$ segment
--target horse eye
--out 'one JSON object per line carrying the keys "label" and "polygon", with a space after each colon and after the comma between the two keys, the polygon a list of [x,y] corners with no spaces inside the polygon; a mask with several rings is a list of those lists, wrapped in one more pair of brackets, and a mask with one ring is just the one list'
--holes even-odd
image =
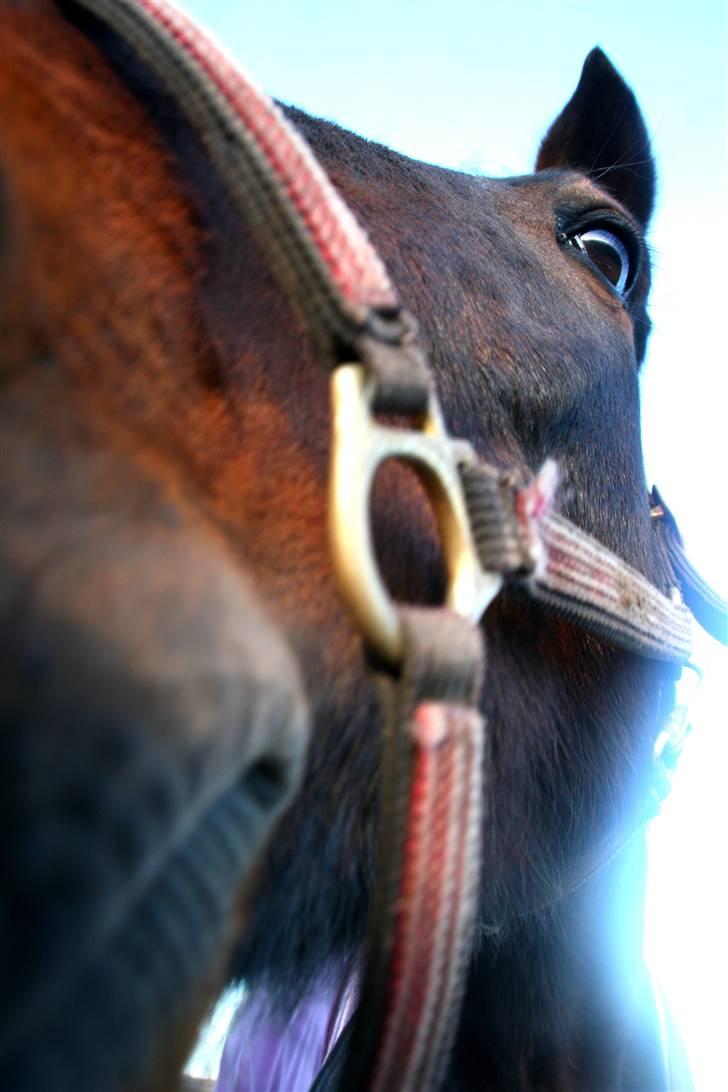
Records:
{"label": "horse eye", "polygon": [[569,242],[582,252],[588,259],[609,281],[619,294],[624,294],[629,286],[631,267],[629,254],[622,240],[613,232],[604,228],[595,228],[569,236]]}

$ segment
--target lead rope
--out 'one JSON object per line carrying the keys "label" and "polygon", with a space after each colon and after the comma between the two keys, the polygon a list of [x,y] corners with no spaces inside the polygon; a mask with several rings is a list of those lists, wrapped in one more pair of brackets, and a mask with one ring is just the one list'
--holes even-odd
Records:
{"label": "lead rope", "polygon": [[[483,798],[483,724],[477,709],[484,667],[480,616],[504,581],[640,654],[682,662],[689,654],[689,611],[664,596],[601,545],[553,513],[543,501],[543,481],[521,490],[491,468],[478,464],[466,445],[447,436],[412,319],[402,310],[380,259],[303,141],[277,108],[184,16],[164,0],[56,0],[86,32],[111,31],[146,64],[186,114],[287,297],[302,316],[322,357],[334,366],[349,358],[357,362],[333,373],[367,407],[361,435],[372,447],[359,484],[363,511],[377,462],[385,456],[414,462],[447,511],[442,530],[450,575],[449,608],[425,611],[393,607],[377,581],[368,524],[361,523],[360,557],[369,571],[374,608],[350,585],[342,590],[360,622],[366,644],[391,666],[380,678],[385,715],[377,874],[361,1005],[343,1040],[348,1045],[339,1092],[420,1092],[437,1089],[445,1072],[462,1001],[477,902]],[[417,416],[413,429],[379,428],[372,423],[376,414]],[[352,537],[345,518],[340,522],[337,566],[344,569]],[[334,454],[348,468],[350,439],[343,427]]]}

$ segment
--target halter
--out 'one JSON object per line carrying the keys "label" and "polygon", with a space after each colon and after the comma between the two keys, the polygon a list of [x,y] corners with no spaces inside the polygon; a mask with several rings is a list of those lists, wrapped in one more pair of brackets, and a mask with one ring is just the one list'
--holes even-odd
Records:
{"label": "halter", "polygon": [[[381,260],[299,135],[276,108],[190,21],[163,0],[74,0],[72,5],[114,30],[163,83],[201,136],[210,158],[283,289],[306,323],[322,362],[332,368],[331,549],[343,596],[358,622],[377,676],[384,712],[377,877],[360,1005],[348,1035],[348,1051],[337,1087],[348,1092],[436,1089],[443,1078],[458,1019],[475,925],[479,875],[483,787],[483,725],[478,706],[485,668],[481,615],[505,585],[636,653],[681,665],[690,655],[692,614],[682,601],[680,585],[698,620],[725,643],[727,610],[688,565],[674,521],[655,492],[651,509],[664,551],[669,590],[666,595],[605,547],[553,511],[556,469],[548,463],[535,481],[523,483],[479,461],[469,443],[449,437],[413,320],[400,306]],[[392,602],[376,566],[369,515],[370,490],[377,467],[390,458],[408,463],[421,478],[436,514],[448,576],[446,602],[441,608],[410,608]]]}

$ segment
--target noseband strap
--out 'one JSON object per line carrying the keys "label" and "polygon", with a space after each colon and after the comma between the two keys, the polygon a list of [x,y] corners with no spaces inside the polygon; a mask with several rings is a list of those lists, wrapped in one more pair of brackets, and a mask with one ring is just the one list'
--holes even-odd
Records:
{"label": "noseband strap", "polygon": [[514,484],[512,474],[502,473],[483,463],[472,461],[461,466],[462,481],[479,556],[484,569],[501,573],[509,587],[589,630],[643,656],[680,663],[688,662],[692,640],[692,615],[683,604],[676,579],[672,581],[669,598],[614,553],[553,510],[557,478],[555,465],[547,464],[537,478],[525,488]]}

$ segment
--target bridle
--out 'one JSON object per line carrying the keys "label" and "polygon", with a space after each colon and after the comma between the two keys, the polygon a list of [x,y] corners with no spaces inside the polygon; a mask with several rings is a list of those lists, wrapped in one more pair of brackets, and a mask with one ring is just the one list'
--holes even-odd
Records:
{"label": "bridle", "polygon": [[[677,664],[689,661],[692,617],[679,588],[699,621],[725,640],[726,607],[700,580],[685,558],[675,524],[657,495],[651,506],[664,550],[667,594],[553,510],[557,468],[548,463],[534,481],[523,482],[480,462],[468,443],[449,437],[413,319],[400,306],[382,262],[305,144],[278,110],[191,23],[164,0],[65,0],[65,6],[115,32],[164,85],[199,133],[214,167],[260,246],[278,282],[307,325],[321,361],[332,369],[333,441],[331,463],[330,522],[333,564],[345,599],[358,622],[376,676],[384,712],[377,877],[360,1005],[351,1028],[339,1086],[345,1092],[436,1089],[444,1075],[457,1023],[476,920],[482,819],[484,728],[478,705],[484,677],[482,614],[505,585],[638,654]],[[394,604],[378,572],[372,541],[368,501],[377,467],[390,458],[408,463],[421,478],[436,514],[448,576],[446,603],[437,609]]]}

